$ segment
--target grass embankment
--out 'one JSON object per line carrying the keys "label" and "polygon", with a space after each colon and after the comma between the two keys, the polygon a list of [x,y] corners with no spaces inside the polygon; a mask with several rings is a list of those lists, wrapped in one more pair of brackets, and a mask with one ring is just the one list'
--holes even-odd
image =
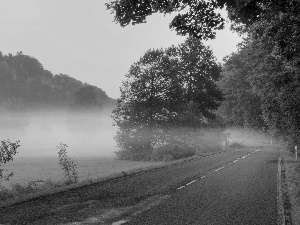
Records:
{"label": "grass embankment", "polygon": [[163,165],[165,162],[137,162],[117,160],[103,157],[104,158],[76,158],[79,182],[73,185],[69,185],[67,186],[64,180],[63,173],[57,162],[59,160],[52,158],[18,158],[4,167],[9,171],[14,171],[15,175],[7,182],[2,183],[2,187],[0,184],[0,207],[15,202],[20,202],[24,200],[61,191],[64,190],[75,187],[82,186],[117,177],[122,176],[124,172],[129,173],[135,171],[139,171],[156,166]]}
{"label": "grass embankment", "polygon": [[299,156],[297,160],[294,153],[284,148],[282,152],[283,166],[282,165],[283,191],[283,195],[284,199],[283,200],[286,219],[286,224],[300,224],[300,161]]}

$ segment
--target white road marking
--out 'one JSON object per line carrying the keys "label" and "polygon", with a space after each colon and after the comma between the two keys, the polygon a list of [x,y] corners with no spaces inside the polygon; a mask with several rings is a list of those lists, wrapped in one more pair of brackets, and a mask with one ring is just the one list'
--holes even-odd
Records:
{"label": "white road marking", "polygon": [[119,220],[121,221],[113,222],[112,225],[120,225],[125,223],[129,221],[127,220]]}
{"label": "white road marking", "polygon": [[191,184],[197,181],[195,180],[192,181],[186,184],[186,186]]}
{"label": "white road marking", "polygon": [[179,190],[185,187],[186,186],[182,186],[178,188],[176,189]]}
{"label": "white road marking", "polygon": [[225,168],[226,167],[221,167],[217,169],[214,171],[216,172],[220,170]]}
{"label": "white road marking", "polygon": [[[231,164],[236,162],[240,159],[244,159],[251,154],[255,153],[256,152],[261,150],[259,149],[254,151],[250,153],[248,153],[248,154],[238,158],[235,160],[227,164],[227,165],[231,165]],[[185,187],[197,181],[195,180],[192,181],[182,186],[177,188],[177,190],[183,189]],[[215,170],[213,171],[215,172],[220,171],[220,170],[225,168],[225,166],[219,168]],[[199,178],[202,179],[206,177],[205,175],[204,175]],[[216,153],[219,154],[221,153]]]}

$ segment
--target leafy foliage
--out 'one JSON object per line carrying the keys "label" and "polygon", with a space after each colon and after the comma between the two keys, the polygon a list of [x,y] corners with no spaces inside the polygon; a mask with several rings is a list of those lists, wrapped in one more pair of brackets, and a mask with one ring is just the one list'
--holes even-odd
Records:
{"label": "leafy foliage", "polygon": [[218,7],[222,7],[225,5],[216,1],[194,0],[186,1],[182,0],[168,1],[158,1],[154,0],[148,1],[137,1],[131,0],[123,1],[113,0],[106,4],[107,8],[115,15],[115,21],[124,27],[131,23],[133,25],[146,22],[146,17],[158,12],[165,14],[178,11],[180,12],[174,18],[170,25],[170,27],[174,29],[179,33],[183,35],[188,34],[192,35],[196,37],[213,38],[215,34],[214,30],[223,28],[224,24],[224,19],[214,10]]}
{"label": "leafy foliage", "polygon": [[66,148],[69,147],[65,144],[61,143],[59,143],[59,146],[57,146],[59,158],[59,163],[61,167],[64,172],[66,180],[66,184],[69,185],[67,184],[77,183],[78,181],[78,173],[76,169],[76,163],[69,157],[68,157]]}
{"label": "leafy foliage", "polygon": [[118,100],[117,108],[113,112],[113,117],[119,129],[116,139],[118,147],[123,149],[116,154],[122,159],[141,160],[149,160],[154,149],[164,145],[170,145],[171,136],[176,135],[167,130],[176,127],[199,127],[209,125],[209,121],[215,118],[213,111],[217,109],[222,98],[222,95],[214,82],[219,79],[220,73],[220,68],[212,54],[211,50],[202,44],[199,40],[192,38],[188,38],[185,42],[177,47],[173,46],[166,49],[148,50],[140,60],[132,65],[121,88],[121,96]]}
{"label": "leafy foliage", "polygon": [[20,147],[19,142],[19,141],[14,142],[10,142],[10,140],[2,141],[1,140],[0,151],[0,181],[7,180],[5,181],[9,180],[10,177],[13,176],[13,172],[10,173],[6,175],[2,172],[4,172],[4,169],[1,169],[1,164],[4,164],[13,160],[14,155],[18,154],[17,153],[17,149]]}
{"label": "leafy foliage", "polygon": [[[212,0],[208,1],[204,0],[171,0],[159,1],[155,0],[143,1],[126,0],[126,1],[112,0],[106,3],[107,8],[115,17],[115,21],[124,27],[130,24],[146,23],[146,18],[154,13],[166,13],[179,12],[175,16],[170,24],[170,28],[176,30],[179,34],[183,35],[187,34],[191,36],[204,39],[211,38],[215,38],[215,30],[223,29],[225,20],[216,11],[225,7],[228,13],[229,18],[235,23],[235,28],[242,28],[244,25],[249,26],[263,19],[268,20],[268,29],[263,30],[265,34],[274,33],[275,31],[278,45],[285,35],[284,30],[296,31],[292,25],[297,24],[299,17],[299,2],[295,0],[276,1],[268,0]],[[297,43],[297,33],[289,37],[291,41],[285,43]],[[248,29],[242,29],[243,32]],[[287,33],[292,34],[292,32]]]}
{"label": "leafy foliage", "polygon": [[252,68],[249,64],[249,52],[247,48],[243,48],[238,52],[233,54],[228,57],[223,67],[222,75],[222,79],[218,82],[219,88],[223,91],[225,98],[219,110],[219,112],[225,120],[226,124],[231,124],[237,126],[259,129],[264,128],[265,124],[263,120],[261,105],[261,100],[259,95],[256,91],[252,86],[250,80],[249,80],[252,74]]}
{"label": "leafy foliage", "polygon": [[299,73],[294,67],[290,67],[283,58],[278,58],[272,54],[272,50],[265,45],[260,40],[254,39],[250,39],[239,51],[227,59],[224,68],[223,77],[220,82],[220,86],[223,90],[225,94],[225,100],[221,108],[223,115],[233,121],[237,121],[243,125],[246,124],[253,128],[261,128],[266,127],[271,134],[289,141],[289,142],[297,145],[300,140],[299,127],[300,129],[299,118],[300,113],[299,102],[300,80]]}

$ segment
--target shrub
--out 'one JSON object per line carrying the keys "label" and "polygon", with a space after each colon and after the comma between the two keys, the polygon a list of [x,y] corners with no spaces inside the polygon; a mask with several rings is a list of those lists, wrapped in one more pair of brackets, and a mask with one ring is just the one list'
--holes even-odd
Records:
{"label": "shrub", "polygon": [[16,141],[15,143],[9,141],[9,139],[7,140],[1,141],[0,150],[0,182],[2,182],[4,180],[8,181],[11,176],[13,176],[13,172],[10,173],[6,175],[4,175],[4,169],[1,169],[1,165],[13,160],[13,156],[17,154],[17,149],[20,145],[19,144],[20,141]]}
{"label": "shrub", "polygon": [[68,147],[67,145],[60,142],[58,147],[56,148],[60,151],[58,152],[59,158],[59,163],[61,167],[64,172],[66,180],[66,184],[68,185],[73,183],[77,183],[78,181],[78,173],[76,169],[77,165],[76,164],[72,159],[68,157],[66,149]]}
{"label": "shrub", "polygon": [[162,160],[166,161],[175,160],[188,157],[195,155],[195,150],[192,148],[188,146],[184,145],[179,145],[167,144],[163,146],[161,146],[159,147],[154,150],[152,155],[152,159],[158,161]]}
{"label": "shrub", "polygon": [[236,149],[245,147],[244,146],[244,144],[242,143],[237,142],[233,142],[228,146],[232,149]]}

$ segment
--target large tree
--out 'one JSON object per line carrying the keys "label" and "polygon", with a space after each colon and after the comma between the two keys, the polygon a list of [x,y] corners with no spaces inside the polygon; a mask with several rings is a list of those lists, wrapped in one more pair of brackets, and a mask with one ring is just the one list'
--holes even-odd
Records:
{"label": "large tree", "polygon": [[270,133],[276,136],[280,136],[294,144],[300,141],[300,109],[299,105],[300,101],[300,76],[293,67],[287,66],[286,61],[279,57],[274,56],[269,48],[260,41],[255,39],[251,39],[237,52],[228,57],[223,68],[222,78],[219,84],[225,95],[225,99],[220,110],[230,122],[234,122],[240,125],[247,125],[254,128],[267,127]]}
{"label": "large tree", "polygon": [[152,152],[156,147],[165,143],[170,139],[170,135],[166,128],[175,127],[198,127],[206,125],[208,121],[214,118],[214,112],[223,98],[214,81],[218,80],[220,73],[220,66],[216,63],[214,58],[210,49],[203,45],[198,39],[192,38],[188,38],[185,42],[177,47],[173,46],[167,49],[149,50],[145,54],[140,60],[132,65],[121,88],[121,96],[118,100],[117,108],[114,112],[113,117],[119,129],[116,139],[119,147],[123,150],[118,155],[124,158],[124,151],[129,158],[134,155],[133,159],[145,158],[146,154],[149,158]]}
{"label": "large tree", "polygon": [[241,47],[239,51],[235,53],[233,53],[225,59],[225,62],[222,69],[222,77],[219,81],[218,84],[221,90],[223,91],[225,99],[222,104],[219,110],[220,115],[224,119],[227,124],[250,128],[261,129],[265,127],[263,119],[261,104],[261,100],[259,95],[252,85],[250,81],[252,74],[252,67],[248,61],[253,59],[249,57],[249,52],[247,47]]}

